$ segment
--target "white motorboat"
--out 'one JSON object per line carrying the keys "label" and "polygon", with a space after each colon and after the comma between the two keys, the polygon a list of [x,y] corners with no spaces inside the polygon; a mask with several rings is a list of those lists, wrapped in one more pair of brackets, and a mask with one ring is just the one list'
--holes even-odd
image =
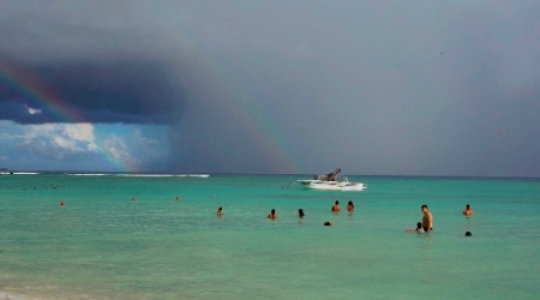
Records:
{"label": "white motorboat", "polygon": [[367,189],[367,186],[363,183],[357,183],[349,182],[347,178],[341,181],[338,175],[341,171],[338,167],[334,172],[324,175],[318,175],[314,176],[314,179],[308,180],[298,180],[297,182],[310,189],[332,191],[363,191]]}

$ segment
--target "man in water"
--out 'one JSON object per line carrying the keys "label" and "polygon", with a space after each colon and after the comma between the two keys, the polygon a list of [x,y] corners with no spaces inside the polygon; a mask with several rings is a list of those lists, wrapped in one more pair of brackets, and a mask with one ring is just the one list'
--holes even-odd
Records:
{"label": "man in water", "polygon": [[339,202],[340,201],[336,200],[334,205],[332,206],[331,211],[335,213],[337,213],[341,211],[340,204],[339,206]]}
{"label": "man in water", "polygon": [[272,209],[269,215],[268,214],[268,218],[272,220],[277,219],[278,216],[277,215],[275,209]]}
{"label": "man in water", "polygon": [[352,201],[349,201],[347,207],[347,211],[354,211],[354,205]]}
{"label": "man in water", "polygon": [[223,208],[221,207],[219,207],[216,214],[218,214],[216,215],[220,217],[223,216]]}
{"label": "man in water", "polygon": [[428,206],[424,204],[424,205],[421,206],[421,210],[423,214],[422,223],[422,227],[424,231],[424,232],[428,233],[433,231],[433,217],[431,213],[428,209]]}
{"label": "man in water", "polygon": [[471,209],[470,204],[467,204],[465,210],[463,210],[463,215],[469,217],[474,215],[474,211]]}

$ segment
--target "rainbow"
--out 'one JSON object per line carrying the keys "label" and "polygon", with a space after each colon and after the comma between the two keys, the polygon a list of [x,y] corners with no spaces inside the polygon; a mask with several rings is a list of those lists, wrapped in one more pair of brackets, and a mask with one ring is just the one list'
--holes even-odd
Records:
{"label": "rainbow", "polygon": [[231,76],[228,76],[225,71],[219,68],[219,63],[211,60],[212,55],[205,53],[205,49],[192,42],[198,39],[187,32],[182,31],[178,33],[184,36],[182,39],[187,47],[196,57],[200,68],[204,70],[211,76],[205,78],[213,78],[221,83],[225,84],[223,99],[231,100],[219,107],[225,109],[224,114],[233,116],[237,118],[248,132],[248,138],[254,141],[258,149],[264,158],[269,160],[272,164],[273,172],[278,172],[286,174],[299,174],[301,169],[296,161],[289,155],[288,146],[290,142],[283,139],[286,135],[279,131],[274,129],[279,127],[259,109],[255,106],[251,104],[256,95],[250,95],[243,86],[245,83],[234,82]]}
{"label": "rainbow", "polygon": [[[245,128],[248,132],[249,137],[253,140],[265,158],[269,159],[272,162],[274,171],[282,173],[297,174],[300,169],[296,162],[288,155],[287,146],[290,143],[283,139],[285,135],[273,128],[279,128],[264,114],[260,110],[255,108],[250,100],[257,96],[242,92],[237,91],[244,91],[238,86],[240,85],[228,80],[227,85],[237,92],[232,94],[230,105],[224,105],[228,112],[226,113],[234,113],[234,115],[240,117],[242,124],[245,124]],[[221,76],[221,78],[229,78],[226,76]]]}
{"label": "rainbow", "polygon": [[[263,158],[272,163],[272,172],[291,173],[289,174],[300,173],[296,162],[288,154],[287,147],[290,143],[284,139],[285,135],[277,131],[274,122],[253,105],[251,100],[256,95],[251,95],[242,87],[242,83],[233,82],[224,71],[219,69],[219,64],[210,60],[211,55],[205,55],[204,50],[193,43],[194,37],[188,37],[183,39],[193,51],[197,57],[201,68],[207,71],[211,76],[225,85],[227,99],[232,100],[223,105],[224,113],[238,117],[240,122],[245,125],[248,134],[248,138],[254,141]],[[39,109],[43,108],[51,118],[50,122],[83,123],[89,123],[79,113],[76,108],[63,101],[61,96],[48,86],[43,83],[29,72],[23,72],[8,63],[0,61],[0,80],[4,81],[11,87],[21,94],[32,108]],[[100,153],[120,172],[136,172],[136,166],[129,166],[129,162],[124,162],[105,149],[104,144],[96,142]]]}
{"label": "rainbow", "polygon": [[[80,123],[89,123],[78,112],[75,108],[69,105],[62,100],[61,96],[48,86],[44,84],[30,72],[22,72],[11,64],[0,60],[0,80],[4,82],[10,87],[19,93],[27,101],[29,106],[36,109],[46,109],[48,115],[53,116],[49,122]],[[129,166],[104,148],[103,145],[96,143],[99,152],[113,165],[114,171],[127,172],[132,172],[136,171],[133,166]]]}

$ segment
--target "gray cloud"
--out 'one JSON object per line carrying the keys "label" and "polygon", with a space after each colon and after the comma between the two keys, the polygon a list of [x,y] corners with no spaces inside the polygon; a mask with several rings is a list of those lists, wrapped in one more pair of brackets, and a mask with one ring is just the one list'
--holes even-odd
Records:
{"label": "gray cloud", "polygon": [[[103,62],[97,61],[87,62],[61,62],[45,64],[18,64],[10,63],[10,68],[16,69],[18,78],[0,82],[0,118],[22,123],[67,122],[85,122],[108,123],[120,122],[125,123],[136,123],[171,124],[177,122],[181,116],[185,95],[177,83],[172,81],[172,73],[168,65],[164,62],[122,61]],[[57,113],[58,109],[76,111],[77,117],[65,116],[66,112]],[[34,114],[27,113],[29,107],[41,111]]]}
{"label": "gray cloud", "polygon": [[[317,172],[341,166],[345,172],[369,174],[458,175],[540,176],[540,165],[532,156],[540,151],[538,139],[540,119],[536,117],[539,110],[540,42],[537,38],[540,8],[535,1],[475,1],[413,3],[402,1],[357,2],[297,1],[161,1],[159,6],[146,1],[53,1],[51,6],[29,1],[9,2],[0,12],[0,57],[58,93],[66,104],[92,122],[119,122],[149,124],[171,124],[170,170],[241,172]],[[59,121],[48,109],[26,98],[0,79],[0,118],[26,123]],[[27,106],[43,110],[41,115],[28,113]]]}
{"label": "gray cloud", "polygon": [[[189,50],[185,48],[171,36],[166,36],[159,30],[136,25],[142,23],[135,14],[126,13],[122,18],[122,11],[131,9],[128,2],[108,3],[103,2],[89,3],[56,2],[61,8],[53,10],[32,1],[6,3],[0,14],[0,62],[4,80],[0,80],[0,118],[22,123],[64,122],[69,121],[55,113],[43,102],[54,101],[65,109],[77,112],[81,120],[88,122],[113,123],[170,124],[177,122],[181,117],[187,92],[182,84],[182,78],[189,77],[189,71],[182,62],[189,59]],[[41,110],[41,114],[27,114],[27,106]],[[99,12],[99,18],[92,17],[91,11]]]}

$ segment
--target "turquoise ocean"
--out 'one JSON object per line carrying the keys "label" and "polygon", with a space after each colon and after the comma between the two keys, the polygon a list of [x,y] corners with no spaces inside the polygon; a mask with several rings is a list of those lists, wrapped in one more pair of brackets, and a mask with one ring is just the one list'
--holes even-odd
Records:
{"label": "turquoise ocean", "polygon": [[[369,189],[361,192],[314,191],[304,189],[295,180],[311,178],[302,175],[212,175],[207,178],[194,177],[103,174],[16,174],[0,176],[0,299],[508,299],[539,299],[540,292],[540,179],[393,177],[349,176],[350,181],[366,183]],[[422,215],[419,207],[427,203],[434,216],[434,232],[430,234],[405,233],[405,229],[414,227]],[[461,214],[466,204],[471,204],[476,215],[468,219]],[[335,200],[340,200],[343,211],[335,216],[330,209]],[[279,218],[273,221],[266,218],[271,209],[276,209]],[[356,209],[351,213],[344,209],[348,201],[353,201]],[[299,220],[297,212],[301,207],[307,216]],[[224,217],[217,217],[216,210],[222,205]],[[334,226],[322,226],[328,219]],[[472,231],[472,237],[464,237],[466,231]]]}

